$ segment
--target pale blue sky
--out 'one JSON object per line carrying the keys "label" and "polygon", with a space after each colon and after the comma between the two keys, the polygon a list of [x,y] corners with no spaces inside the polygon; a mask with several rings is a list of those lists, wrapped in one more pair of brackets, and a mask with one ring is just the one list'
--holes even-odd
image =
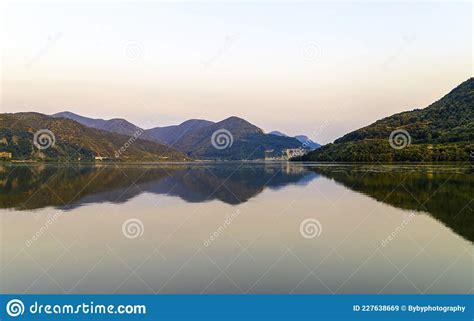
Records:
{"label": "pale blue sky", "polygon": [[267,131],[278,129],[292,135],[303,133],[322,143],[329,142],[347,132],[394,113],[427,105],[472,75],[472,12],[470,3],[319,3],[234,3],[230,4],[216,3],[143,3],[54,5],[40,4],[9,5],[2,20],[3,42],[2,111],[10,112],[31,110],[46,113],[68,110],[87,116],[106,118],[123,117],[146,128],[180,122],[190,118],[203,118],[217,121],[232,115],[243,117]]}

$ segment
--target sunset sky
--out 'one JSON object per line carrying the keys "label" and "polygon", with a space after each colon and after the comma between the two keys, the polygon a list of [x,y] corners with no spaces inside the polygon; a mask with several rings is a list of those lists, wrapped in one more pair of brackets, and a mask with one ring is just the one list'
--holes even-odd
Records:
{"label": "sunset sky", "polygon": [[201,118],[216,121],[235,115],[246,119],[266,131],[279,130],[291,135],[305,134],[321,143],[327,143],[350,131],[369,124],[378,119],[401,111],[425,107],[442,96],[472,75],[472,16],[471,3],[364,3],[360,2],[328,3],[268,3],[264,4],[238,3],[226,4],[213,2],[197,4],[173,3],[130,3],[119,4],[80,4],[70,5],[20,4],[7,6],[2,16],[2,112],[35,111],[48,114],[66,110],[94,118],[124,118],[144,128],[175,124],[190,118]]}

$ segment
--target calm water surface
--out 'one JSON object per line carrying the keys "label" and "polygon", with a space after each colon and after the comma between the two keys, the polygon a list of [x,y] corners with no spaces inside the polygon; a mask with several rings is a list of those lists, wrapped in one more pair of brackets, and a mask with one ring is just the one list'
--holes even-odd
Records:
{"label": "calm water surface", "polygon": [[473,293],[474,189],[474,168],[469,165],[342,165],[268,163],[264,164],[126,165],[0,165],[1,268],[0,287],[2,293],[468,293]]}

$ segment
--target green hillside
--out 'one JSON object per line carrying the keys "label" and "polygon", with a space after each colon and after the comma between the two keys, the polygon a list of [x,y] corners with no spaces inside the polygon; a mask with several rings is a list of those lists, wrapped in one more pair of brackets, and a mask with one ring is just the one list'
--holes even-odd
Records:
{"label": "green hillside", "polygon": [[[70,119],[53,117],[37,113],[27,112],[29,113],[0,114],[0,152],[8,152],[12,154],[12,160],[19,160],[83,161],[92,160],[97,156],[104,157],[116,161],[180,161],[188,159],[184,154],[159,143],[140,139],[140,132],[136,137],[118,134],[88,127]],[[34,134],[43,128],[53,132],[55,143],[50,148],[41,149],[34,145]]]}
{"label": "green hillside", "polygon": [[[358,161],[362,162],[385,161],[462,161],[473,159],[474,143],[474,79],[470,78],[439,100],[425,108],[399,113],[380,120],[368,126],[349,133],[338,139],[332,144],[326,145],[297,159],[305,161]],[[390,137],[391,133],[398,130],[405,130],[409,136],[405,136],[407,144],[400,140],[398,146],[396,141],[391,140],[395,146],[404,148],[393,148],[390,144]]]}

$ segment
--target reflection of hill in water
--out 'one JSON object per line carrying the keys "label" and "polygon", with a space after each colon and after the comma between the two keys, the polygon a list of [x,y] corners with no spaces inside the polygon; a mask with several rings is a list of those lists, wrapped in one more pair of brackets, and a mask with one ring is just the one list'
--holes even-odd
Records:
{"label": "reflection of hill in water", "polygon": [[230,204],[238,204],[247,201],[267,188],[278,188],[290,184],[304,184],[318,175],[314,173],[282,164],[265,165],[261,164],[244,165],[234,164],[224,165],[175,165],[155,166],[85,165],[66,166],[40,165],[0,166],[0,208],[14,208],[19,210],[34,209],[52,206],[65,209],[79,206],[86,203],[98,203],[105,202],[122,203],[144,192],[176,196],[188,202],[199,202],[218,200]]}
{"label": "reflection of hill in water", "polygon": [[469,240],[474,242],[474,167],[408,167],[403,169],[395,167],[383,167],[379,166],[355,167],[348,166],[335,168],[315,167],[314,171],[334,180],[352,190],[360,192],[382,202],[399,208],[426,212],[442,222],[458,234]]}

